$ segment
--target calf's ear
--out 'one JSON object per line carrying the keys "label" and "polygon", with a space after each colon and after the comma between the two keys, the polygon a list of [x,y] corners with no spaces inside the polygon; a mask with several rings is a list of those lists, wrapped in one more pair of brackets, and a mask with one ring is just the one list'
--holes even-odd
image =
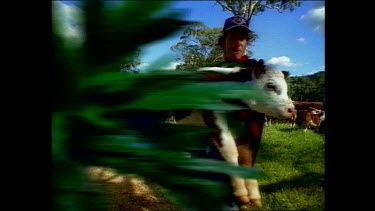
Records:
{"label": "calf's ear", "polygon": [[262,59],[258,60],[258,61],[254,59],[250,59],[249,62],[249,67],[252,67],[255,78],[259,79],[261,75],[265,73],[265,68],[264,61]]}
{"label": "calf's ear", "polygon": [[285,79],[289,77],[290,75],[291,74],[287,71],[283,71],[281,72],[285,75],[284,76]]}

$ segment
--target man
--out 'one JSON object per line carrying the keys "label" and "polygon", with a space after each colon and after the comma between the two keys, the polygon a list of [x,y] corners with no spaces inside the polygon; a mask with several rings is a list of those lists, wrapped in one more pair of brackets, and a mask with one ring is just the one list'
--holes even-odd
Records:
{"label": "man", "polygon": [[[235,16],[225,20],[222,35],[218,41],[220,46],[224,52],[224,61],[209,67],[220,66],[224,67],[239,66],[245,67],[248,66],[254,67],[256,65],[263,65],[261,59],[259,62],[253,59],[250,59],[245,55],[247,46],[252,32],[249,28],[248,23],[244,18]],[[223,174],[201,173],[202,177],[209,178],[216,181],[221,182],[228,187],[221,190],[227,195],[224,200],[227,206],[222,209],[225,210],[238,210],[240,205],[249,203],[250,198],[245,201],[239,201],[238,197],[234,197],[231,182],[231,178],[227,175]],[[208,158],[218,160],[224,160],[214,143],[210,141],[207,142],[207,147],[204,152],[195,152],[190,155],[193,157]],[[209,111],[203,111],[202,117],[208,126],[212,124],[213,114]],[[203,80],[210,81],[221,81],[219,80],[215,80],[219,78],[224,74],[210,74]],[[172,114],[170,111],[167,122],[174,123],[180,119],[179,117],[175,119],[174,116],[177,112]],[[225,100],[228,102],[238,104],[238,100],[232,99],[234,100]],[[257,204],[254,200],[250,202],[260,208],[260,200]],[[237,133],[243,133],[243,130],[238,130]],[[262,120],[262,126],[264,122],[264,116]],[[247,75],[249,72],[245,72]],[[190,111],[186,112],[190,114]],[[244,122],[244,119],[240,120]]]}
{"label": "man", "polygon": [[264,63],[262,59],[258,61],[254,59],[250,59],[246,54],[246,50],[249,41],[253,35],[253,33],[248,26],[249,24],[247,20],[239,16],[234,16],[225,20],[223,29],[222,34],[218,39],[218,43],[221,48],[224,52],[224,61],[219,63],[210,64],[209,66],[234,67],[232,66],[251,67],[259,67],[263,68]]}
{"label": "man", "polygon": [[220,47],[224,50],[224,57],[225,61],[232,62],[239,62],[249,59],[245,56],[246,48],[248,44],[250,33],[252,33],[248,26],[249,24],[247,20],[243,18],[238,16],[234,16],[225,20],[222,37],[219,38],[219,43]]}
{"label": "man", "polygon": [[[224,53],[224,60],[221,64],[222,67],[240,66],[244,67],[249,66],[253,66],[264,65],[262,60],[249,59],[246,53],[246,48],[251,37],[253,32],[249,28],[249,24],[247,20],[243,18],[238,16],[234,16],[229,18],[225,20],[223,29],[222,34],[218,41],[219,46],[223,49]],[[209,143],[206,152],[207,157],[213,159],[224,160],[220,154],[217,149],[213,144]],[[238,205],[245,204],[232,197],[232,193],[229,193],[229,206],[224,209],[238,209]],[[219,181],[223,181],[229,184],[230,178],[227,176],[219,176],[215,178],[213,178]],[[251,201],[251,203],[257,207],[261,207],[261,202],[257,199]],[[233,102],[234,103],[238,102],[235,99]],[[248,167],[253,165],[247,164]],[[260,123],[262,126],[263,122]]]}

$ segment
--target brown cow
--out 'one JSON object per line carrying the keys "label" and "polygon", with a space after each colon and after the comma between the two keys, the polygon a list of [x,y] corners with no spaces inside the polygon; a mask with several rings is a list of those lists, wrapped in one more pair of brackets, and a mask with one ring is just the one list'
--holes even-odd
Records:
{"label": "brown cow", "polygon": [[299,101],[294,101],[293,103],[295,107],[296,110],[310,110],[310,108],[314,108],[320,110],[324,110],[323,103],[321,102],[315,102]]}
{"label": "brown cow", "polygon": [[294,110],[292,113],[292,114],[291,118],[285,119],[279,119],[275,117],[269,115],[265,115],[265,122],[267,126],[271,126],[272,122],[272,121],[277,120],[281,120],[282,122],[286,121],[285,122],[290,124],[293,128],[295,125],[296,120],[297,116],[297,110]]}
{"label": "brown cow", "polygon": [[325,112],[317,109],[312,109],[308,110],[297,110],[297,117],[296,124],[306,131],[311,128],[314,130],[312,131],[318,132],[319,130],[320,123],[325,120]]}

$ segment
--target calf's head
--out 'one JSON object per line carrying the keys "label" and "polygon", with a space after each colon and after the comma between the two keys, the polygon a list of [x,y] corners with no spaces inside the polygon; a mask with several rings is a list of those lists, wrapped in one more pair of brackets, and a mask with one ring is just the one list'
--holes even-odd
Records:
{"label": "calf's head", "polygon": [[288,94],[286,79],[289,75],[288,72],[279,70],[272,66],[257,65],[253,67],[241,68],[237,67],[233,68],[207,67],[198,69],[198,71],[206,71],[221,72],[217,75],[213,74],[214,77],[208,77],[208,81],[234,81],[247,83],[250,88],[256,88],[264,91],[264,98],[260,99],[241,99],[241,101],[247,105],[251,109],[260,113],[261,113],[278,118],[284,119],[291,118],[295,109],[294,105]]}
{"label": "calf's head", "polygon": [[289,118],[293,116],[295,110],[294,105],[292,101],[288,95],[288,89],[286,79],[289,75],[289,72],[279,70],[274,67],[270,66],[266,66],[262,69],[255,69],[251,74],[251,80],[248,82],[251,87],[255,87],[260,89],[264,91],[265,98],[258,100],[250,100],[246,101],[249,107],[257,112],[264,113],[271,116],[284,119]]}

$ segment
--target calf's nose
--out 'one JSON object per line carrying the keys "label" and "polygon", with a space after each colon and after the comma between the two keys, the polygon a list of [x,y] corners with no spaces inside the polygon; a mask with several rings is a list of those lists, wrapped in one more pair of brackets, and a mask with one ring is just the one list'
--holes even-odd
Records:
{"label": "calf's nose", "polygon": [[288,108],[287,112],[289,113],[293,113],[295,110],[295,108]]}

